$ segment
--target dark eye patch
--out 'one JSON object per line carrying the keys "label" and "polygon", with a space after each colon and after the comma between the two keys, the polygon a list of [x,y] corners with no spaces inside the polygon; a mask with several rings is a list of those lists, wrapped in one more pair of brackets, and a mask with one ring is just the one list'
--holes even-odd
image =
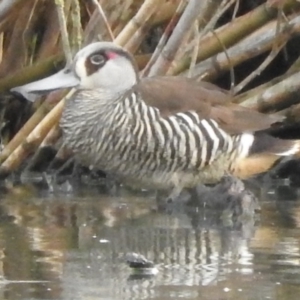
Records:
{"label": "dark eye patch", "polygon": [[89,76],[96,72],[105,65],[105,64],[108,59],[104,51],[101,51],[94,53],[87,57],[85,64],[87,75],[88,76]]}
{"label": "dark eye patch", "polygon": [[[85,64],[87,75],[88,76],[89,76],[98,71],[99,69],[103,67],[108,60],[112,60],[118,57],[124,57],[130,61],[132,62],[132,63],[135,67],[137,70],[136,64],[131,55],[122,49],[116,48],[111,48],[107,47],[109,48],[103,49],[93,53],[86,59]],[[100,56],[96,58],[96,56],[100,55],[104,58],[103,62],[100,63]],[[91,60],[96,60],[94,59],[99,60],[98,62]]]}

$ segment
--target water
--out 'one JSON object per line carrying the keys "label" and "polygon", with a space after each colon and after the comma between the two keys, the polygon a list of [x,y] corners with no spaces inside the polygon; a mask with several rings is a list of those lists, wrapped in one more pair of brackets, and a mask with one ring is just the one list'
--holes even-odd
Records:
{"label": "water", "polygon": [[[179,299],[227,300],[245,299],[249,300],[268,299],[293,300],[300,299],[300,202],[297,195],[298,191],[283,187],[279,189],[255,190],[259,195],[262,208],[259,218],[247,218],[237,223],[224,222],[219,219],[215,211],[191,208],[162,213],[154,210],[154,198],[145,194],[133,195],[129,192],[120,192],[118,196],[111,196],[91,188],[74,193],[48,193],[29,185],[11,188],[11,192],[0,194],[0,299],[59,299],[63,300],[92,299],[118,300],[123,299],[154,299],[158,300]],[[150,277],[135,277],[130,269],[124,262],[124,255],[129,252],[137,252],[154,261],[159,271],[157,275]]]}

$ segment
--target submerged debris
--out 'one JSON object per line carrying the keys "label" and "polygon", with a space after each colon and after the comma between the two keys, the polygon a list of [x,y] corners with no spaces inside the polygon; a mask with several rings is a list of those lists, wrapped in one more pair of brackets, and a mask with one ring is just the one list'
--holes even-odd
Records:
{"label": "submerged debris", "polygon": [[153,262],[147,259],[142,255],[137,253],[132,252],[126,254],[125,257],[126,262],[128,266],[132,269],[133,273],[132,275],[135,275],[135,279],[138,278],[137,275],[141,276],[153,276],[157,274],[158,270],[155,266]]}

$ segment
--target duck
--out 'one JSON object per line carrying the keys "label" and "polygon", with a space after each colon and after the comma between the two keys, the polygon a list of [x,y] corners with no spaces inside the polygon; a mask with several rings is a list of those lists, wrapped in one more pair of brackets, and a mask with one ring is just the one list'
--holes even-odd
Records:
{"label": "duck", "polygon": [[268,115],[231,103],[231,97],[228,92],[208,82],[198,82],[192,79],[178,76],[160,76],[141,78],[137,65],[132,55],[123,48],[111,42],[95,42],[81,49],[75,56],[72,63],[54,75],[14,88],[13,91],[25,95],[38,94],[60,89],[74,88],[75,92],[65,105],[60,122],[65,146],[73,152],[76,160],[82,164],[93,169],[99,169],[115,177],[125,184],[151,189],[167,189],[180,191],[185,188],[191,188],[200,184],[215,184],[228,174],[243,179],[265,172],[281,157],[293,155],[299,151],[300,145],[299,141],[276,138],[267,133],[267,129],[282,119],[277,115]]}

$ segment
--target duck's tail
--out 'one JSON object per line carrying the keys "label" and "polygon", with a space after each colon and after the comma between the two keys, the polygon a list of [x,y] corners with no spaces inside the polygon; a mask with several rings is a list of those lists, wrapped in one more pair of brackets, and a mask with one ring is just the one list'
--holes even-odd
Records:
{"label": "duck's tail", "polygon": [[242,179],[246,179],[262,173],[264,173],[271,169],[274,165],[281,157],[294,156],[300,156],[300,140],[287,140],[276,138],[272,136],[265,133],[255,133],[254,136],[254,140],[250,148],[247,156],[239,161],[236,166],[234,171],[234,175]]}

